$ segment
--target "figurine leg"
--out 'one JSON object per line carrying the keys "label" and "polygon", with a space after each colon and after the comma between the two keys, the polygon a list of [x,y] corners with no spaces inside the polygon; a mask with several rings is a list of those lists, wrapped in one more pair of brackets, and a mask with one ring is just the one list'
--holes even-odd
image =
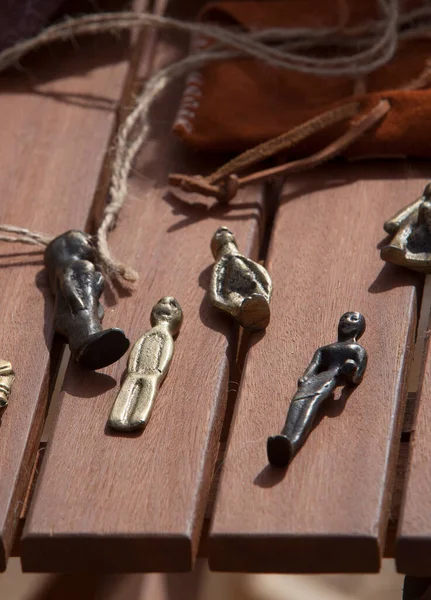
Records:
{"label": "figurine leg", "polygon": [[406,244],[409,235],[411,231],[411,227],[407,229],[402,228],[394,235],[389,244],[381,249],[380,255],[382,260],[393,263],[398,265],[405,266]]}
{"label": "figurine leg", "polygon": [[239,317],[240,322],[243,327],[251,331],[258,331],[264,329],[268,326],[270,318],[270,311],[268,299],[261,294],[252,294],[251,296],[244,299],[241,305]]}
{"label": "figurine leg", "polygon": [[145,427],[150,417],[158,389],[158,379],[155,375],[145,376],[134,375],[132,374],[127,376],[117,396],[110,416],[109,423],[110,427],[117,430],[126,431],[131,431]]}
{"label": "figurine leg", "polygon": [[121,358],[127,350],[129,346],[129,341],[122,330],[117,328],[113,328],[97,332],[86,337],[79,347],[75,348],[70,338],[69,345],[71,349],[73,359],[82,367],[90,369],[98,369],[103,368],[115,362]]}
{"label": "figurine leg", "polygon": [[152,412],[156,395],[159,387],[159,378],[153,375],[144,377],[139,380],[139,388],[132,412],[129,419],[130,426],[134,429],[138,428],[142,428],[146,426],[148,422]]}
{"label": "figurine leg", "polygon": [[293,458],[302,446],[310,433],[317,415],[320,406],[325,399],[332,393],[336,386],[336,380],[329,381],[323,390],[309,397],[301,398],[293,398],[288,411],[286,422],[281,434],[269,437],[267,443],[267,453],[269,462],[274,466],[281,467],[287,467]]}

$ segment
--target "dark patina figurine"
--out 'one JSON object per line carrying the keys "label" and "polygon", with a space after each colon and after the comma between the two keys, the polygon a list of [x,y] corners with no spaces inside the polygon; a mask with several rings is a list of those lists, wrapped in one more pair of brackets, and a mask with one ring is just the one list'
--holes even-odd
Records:
{"label": "dark patina figurine", "polygon": [[99,369],[115,362],[128,350],[129,342],[122,330],[117,328],[103,330],[101,324],[104,311],[99,299],[104,288],[104,276],[95,267],[95,250],[91,242],[91,236],[81,231],[72,230],[60,235],[49,243],[44,254],[44,261],[49,273],[50,286],[55,296],[55,330],[68,340],[72,356],[75,362],[88,369]]}
{"label": "dark patina figurine", "polygon": [[304,443],[311,430],[320,406],[332,393],[336,387],[348,384],[357,385],[361,382],[367,365],[367,354],[365,350],[357,341],[365,331],[365,318],[359,312],[347,312],[340,319],[338,329],[338,341],[318,349],[303,375],[298,381],[298,389],[291,402],[285,425],[280,435],[269,437],[267,443],[267,453],[269,462],[273,465],[279,467],[286,467]]}
{"label": "dark patina figurine", "polygon": [[384,228],[387,233],[393,236],[389,244],[381,249],[381,258],[386,261],[418,271],[431,274],[431,183],[425,186],[422,196],[396,214],[384,224]]}

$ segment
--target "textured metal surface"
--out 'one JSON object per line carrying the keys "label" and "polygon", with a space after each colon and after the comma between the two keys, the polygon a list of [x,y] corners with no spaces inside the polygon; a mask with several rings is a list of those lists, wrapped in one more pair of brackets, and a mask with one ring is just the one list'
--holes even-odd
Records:
{"label": "textured metal surface", "polygon": [[140,338],[134,345],[129,355],[127,372],[113,406],[109,420],[109,424],[111,428],[122,431],[130,431],[145,427],[151,415],[158,390],[168,371],[172,359],[174,348],[174,342],[173,337],[179,332],[183,317],[182,309],[176,299],[171,297],[163,297],[153,308],[151,314],[151,323],[153,327]]}
{"label": "textured metal surface", "polygon": [[251,331],[263,330],[268,326],[270,318],[270,310],[269,303],[272,290],[271,278],[265,268],[254,261],[240,254],[233,234],[227,227],[219,227],[212,238],[211,245],[211,250],[216,261],[213,268],[210,291],[211,300],[213,305],[234,317],[241,326]]}
{"label": "textured metal surface", "polygon": [[393,236],[389,244],[383,247],[381,251],[381,258],[386,261],[415,270],[426,273],[431,273],[431,184],[427,184],[421,196],[396,214],[384,224],[384,228],[387,233]]}
{"label": "textured metal surface", "polygon": [[48,270],[51,289],[55,296],[55,331],[67,339],[73,360],[82,366],[91,369],[102,368],[118,360],[128,349],[129,343],[123,331],[117,328],[102,330],[103,307],[99,301],[104,285],[104,277],[95,267],[95,252],[89,235],[81,231],[71,230],[57,237],[47,246],[44,256],[45,264]]}
{"label": "textured metal surface", "polygon": [[285,425],[280,435],[268,437],[267,448],[268,460],[273,466],[286,467],[304,443],[311,431],[321,405],[333,392],[336,387],[348,384],[357,385],[361,382],[367,365],[367,354],[364,348],[357,343],[357,339],[361,337],[365,330],[365,319],[359,312],[347,312],[340,319],[338,329],[338,342],[318,348],[305,372],[298,380],[298,388],[290,404]]}
{"label": "textured metal surface", "polygon": [[12,364],[6,360],[0,359],[0,410],[4,409],[7,406],[11,390],[12,385],[15,378],[15,374],[12,367]]}

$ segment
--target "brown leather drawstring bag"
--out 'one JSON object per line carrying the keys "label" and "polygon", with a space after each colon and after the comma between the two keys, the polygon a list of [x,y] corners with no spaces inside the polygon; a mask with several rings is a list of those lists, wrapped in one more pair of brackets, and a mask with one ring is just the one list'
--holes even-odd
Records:
{"label": "brown leather drawstring bag", "polygon": [[[237,58],[207,65],[200,72],[189,75],[173,131],[189,146],[203,151],[243,152],[272,139],[272,152],[264,154],[264,158],[280,151],[290,162],[310,158],[330,146],[330,155],[341,154],[352,158],[431,157],[431,90],[426,87],[431,81],[431,22],[428,17],[413,38],[409,40],[408,29],[398,42],[395,55],[386,65],[364,76],[324,76],[272,67],[252,58]],[[322,2],[318,0],[271,0],[210,3],[200,15],[200,19],[250,32],[272,27],[299,28],[334,28],[342,35],[358,26],[375,23],[380,17],[376,0]],[[220,176],[190,179],[188,185],[183,176],[171,178],[171,183],[205,193],[227,197],[226,187],[238,187],[234,180],[226,181],[226,175],[238,173],[236,168],[227,168]],[[422,7],[431,9],[430,2],[411,1],[399,3],[400,30],[403,15],[414,10],[420,16]],[[244,161],[243,167],[249,167],[259,159],[260,146]],[[367,124],[349,136],[348,132],[365,118]],[[206,46],[205,40],[195,40],[194,52]],[[345,116],[331,117],[333,109],[345,111]],[[223,190],[212,185],[223,180]],[[350,138],[338,147],[336,140]],[[285,139],[278,144],[279,135]]]}

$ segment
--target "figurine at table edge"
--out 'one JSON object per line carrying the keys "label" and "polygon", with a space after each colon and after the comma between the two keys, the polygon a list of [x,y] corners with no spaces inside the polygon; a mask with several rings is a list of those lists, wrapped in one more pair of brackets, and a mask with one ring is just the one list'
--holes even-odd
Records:
{"label": "figurine at table edge", "polygon": [[128,350],[129,342],[122,330],[117,328],[102,329],[101,322],[104,312],[103,307],[99,301],[104,285],[104,276],[95,268],[96,252],[89,234],[76,230],[71,230],[57,237],[47,245],[44,255],[44,262],[49,274],[50,287],[55,296],[55,330],[68,340],[72,357],[79,365],[89,369],[99,369],[115,362]]}
{"label": "figurine at table edge", "polygon": [[6,408],[10,396],[11,390],[12,385],[15,379],[15,374],[12,367],[12,364],[8,361],[0,359],[0,410]]}
{"label": "figurine at table edge", "polygon": [[298,381],[298,388],[290,404],[285,425],[280,435],[269,437],[267,443],[267,453],[269,462],[274,466],[281,467],[286,467],[304,443],[310,433],[321,404],[330,396],[336,387],[349,384],[358,385],[362,380],[367,364],[367,354],[365,349],[356,342],[363,334],[365,330],[365,318],[359,312],[347,312],[340,318],[338,328],[338,342],[320,347],[315,353],[313,358],[303,375]]}
{"label": "figurine at table edge", "polygon": [[183,318],[182,310],[177,300],[172,297],[162,297],[153,308],[151,314],[151,322],[152,328],[148,331],[134,344],[129,356],[126,374],[113,406],[109,420],[110,428],[121,431],[131,431],[145,427],[151,415],[157,393],[162,382],[167,375],[174,351],[174,342],[173,337],[179,333]]}
{"label": "figurine at table edge", "polygon": [[271,278],[265,268],[249,258],[245,257],[239,252],[234,235],[227,227],[219,227],[212,238],[211,245],[212,253],[215,259],[210,287],[210,295],[213,305],[234,317],[241,326],[250,331],[256,331],[264,329],[268,326],[270,319],[270,308],[269,303],[272,290]]}
{"label": "figurine at table edge", "polygon": [[418,271],[431,274],[431,182],[425,186],[422,196],[398,212],[384,224],[384,230],[393,237],[390,244],[381,249],[381,258],[386,261]]}

